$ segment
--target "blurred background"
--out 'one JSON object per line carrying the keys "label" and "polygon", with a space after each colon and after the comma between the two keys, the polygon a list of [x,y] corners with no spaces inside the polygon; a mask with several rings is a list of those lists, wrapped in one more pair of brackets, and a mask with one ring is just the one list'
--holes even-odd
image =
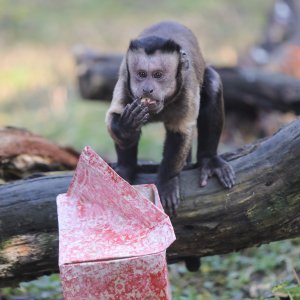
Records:
{"label": "blurred background", "polygon": [[[104,128],[103,116],[108,106],[104,104],[80,101],[76,88],[76,73],[71,49],[78,44],[93,48],[105,53],[124,53],[130,39],[135,37],[144,27],[161,20],[176,20],[183,23],[194,31],[199,39],[207,62],[224,65],[232,65],[236,63],[239,52],[245,51],[248,45],[253,44],[264,24],[267,11],[272,3],[258,1],[232,0],[225,3],[221,1],[115,1],[104,0],[98,1],[69,0],[63,1],[30,0],[26,1],[18,0],[12,4],[10,1],[0,0],[0,49],[1,53],[0,68],[0,126],[11,125],[25,128],[42,135],[62,145],[71,145],[79,150],[85,145],[89,144],[105,157],[114,159],[111,149],[112,143]],[[154,147],[141,147],[141,155],[145,158],[158,158]]]}
{"label": "blurred background", "polygon": [[[246,52],[259,38],[267,21],[267,17],[274,1],[249,0],[217,0],[213,1],[199,0],[184,1],[176,0],[117,0],[92,0],[88,1],[80,0],[18,0],[12,1],[0,0],[0,127],[13,126],[25,128],[63,146],[71,146],[79,151],[86,145],[90,145],[103,157],[109,160],[115,160],[113,144],[106,131],[104,123],[104,116],[109,104],[97,101],[82,101],[78,93],[76,82],[76,71],[73,54],[74,46],[81,45],[95,49],[102,53],[124,53],[130,39],[134,38],[146,26],[162,20],[176,20],[188,26],[198,37],[204,56],[208,62],[218,66],[235,66],[241,54]],[[295,281],[293,269],[300,268],[300,241],[296,239],[271,244],[227,255],[202,258],[201,271],[194,273],[187,272],[183,264],[170,265],[173,299],[262,299],[269,296],[272,287],[283,281]],[[34,282],[22,283],[20,287],[2,289],[2,293],[12,299],[63,299],[60,293],[59,276],[54,274]],[[150,125],[144,130],[140,151],[140,158],[156,161],[160,160],[164,133],[161,125]],[[255,139],[255,136],[234,137],[235,144],[221,144],[221,152],[233,149]]]}

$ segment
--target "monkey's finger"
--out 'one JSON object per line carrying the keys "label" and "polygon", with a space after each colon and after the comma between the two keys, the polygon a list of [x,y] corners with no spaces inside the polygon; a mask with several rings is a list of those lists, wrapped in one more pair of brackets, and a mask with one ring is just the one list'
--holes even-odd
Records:
{"label": "monkey's finger", "polygon": [[203,187],[207,185],[208,174],[209,173],[205,171],[201,171],[200,174],[200,186]]}
{"label": "monkey's finger", "polygon": [[136,107],[134,108],[139,107],[143,107],[144,106],[142,102],[141,104],[141,102],[138,98],[136,99],[132,102],[132,106]]}
{"label": "monkey's finger", "polygon": [[227,178],[227,177],[224,173],[222,169],[216,169],[215,172],[219,180],[224,187],[229,188],[231,187],[231,183],[230,182]]}
{"label": "monkey's finger", "polygon": [[130,106],[130,104],[127,104],[125,107],[123,112],[121,116],[122,119],[126,119],[128,117],[128,113]]}
{"label": "monkey's finger", "polygon": [[170,204],[168,200],[168,197],[165,197],[161,200],[163,200],[164,206],[163,204],[165,212],[169,215],[171,214],[171,208]]}
{"label": "monkey's finger", "polygon": [[229,165],[229,168],[227,170],[228,173],[230,178],[231,178],[231,180],[235,181],[236,178],[234,168],[233,170],[232,166]]}
{"label": "monkey's finger", "polygon": [[124,110],[124,114],[123,112],[121,119],[123,123],[127,125],[127,126],[131,124],[133,120],[132,115],[132,111],[136,108],[137,104],[137,102],[134,102],[130,104],[127,104]]}
{"label": "monkey's finger", "polygon": [[232,184],[229,177],[227,175],[223,174],[224,181],[225,183],[225,187],[230,189],[230,187],[231,189],[233,185]]}
{"label": "monkey's finger", "polygon": [[142,118],[138,120],[136,118],[133,123],[133,127],[135,127],[135,130],[140,130],[144,124],[146,124],[149,119],[150,115],[149,114],[145,114],[147,115],[142,116]]}
{"label": "monkey's finger", "polygon": [[131,112],[132,117],[136,118],[134,117],[137,117],[143,110],[144,108],[145,107],[140,104],[138,104]]}
{"label": "monkey's finger", "polygon": [[223,173],[221,169],[219,168],[218,168],[214,170],[214,172],[221,184],[225,187],[227,187],[227,184],[223,175]]}
{"label": "monkey's finger", "polygon": [[231,167],[228,169],[226,169],[226,173],[227,177],[230,182],[232,188],[235,184],[235,181],[236,177],[235,179],[235,174],[232,168]]}
{"label": "monkey's finger", "polygon": [[175,196],[174,194],[176,201],[176,210],[179,206],[180,202],[180,194],[179,183],[178,183],[176,188],[175,191]]}
{"label": "monkey's finger", "polygon": [[143,118],[146,114],[149,114],[149,111],[147,107],[145,107],[136,115],[135,120],[135,121],[139,123]]}
{"label": "monkey's finger", "polygon": [[226,179],[226,181],[228,185],[229,188],[232,188],[235,182],[234,177],[234,172],[231,166],[228,165],[226,168],[224,168],[223,172]]}
{"label": "monkey's finger", "polygon": [[171,220],[177,216],[177,211],[173,211],[172,214],[171,212],[169,216]]}
{"label": "monkey's finger", "polygon": [[168,196],[166,200],[166,201],[168,204],[168,208],[171,213],[172,211],[172,200],[171,196]]}
{"label": "monkey's finger", "polygon": [[141,123],[145,124],[149,119],[150,118],[150,114],[148,112],[145,116],[144,114],[143,120],[142,118]]}
{"label": "monkey's finger", "polygon": [[173,197],[172,193],[170,196],[169,194],[166,198],[167,208],[167,213],[170,217],[174,216],[175,213],[176,215],[176,211],[173,205],[173,201],[176,201]]}
{"label": "monkey's finger", "polygon": [[132,105],[137,106],[141,104],[140,100],[137,98],[132,102]]}
{"label": "monkey's finger", "polygon": [[131,125],[129,126],[134,126],[132,127],[136,126],[135,118],[138,110],[140,110],[140,108],[139,107],[135,107],[132,111],[131,107],[128,113],[127,119],[127,123]]}
{"label": "monkey's finger", "polygon": [[178,206],[173,206],[172,209],[171,217],[176,217],[177,215],[177,210]]}
{"label": "monkey's finger", "polygon": [[170,196],[171,208],[171,214],[172,218],[174,215],[175,217],[177,213],[178,201],[178,200],[175,194],[173,194]]}
{"label": "monkey's finger", "polygon": [[127,117],[129,117],[132,113],[139,105],[138,101],[137,100],[133,101],[130,105],[129,103],[129,106],[127,110]]}
{"label": "monkey's finger", "polygon": [[135,121],[140,125],[141,128],[149,119],[150,115],[149,113],[148,113],[141,115],[138,120]]}
{"label": "monkey's finger", "polygon": [[148,109],[146,108],[141,110],[137,115],[132,118],[134,118],[132,122],[133,128],[134,126],[137,130],[142,128],[141,127],[148,121],[150,114],[149,116]]}
{"label": "monkey's finger", "polygon": [[130,107],[128,114],[127,120],[128,124],[130,124],[131,127],[136,127],[138,125],[136,121],[136,117],[141,111],[142,107],[139,105],[135,106],[132,110],[132,107]]}

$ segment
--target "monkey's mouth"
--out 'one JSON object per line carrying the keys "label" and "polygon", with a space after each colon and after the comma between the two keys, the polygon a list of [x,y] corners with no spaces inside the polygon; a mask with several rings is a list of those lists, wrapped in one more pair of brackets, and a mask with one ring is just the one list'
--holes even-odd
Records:
{"label": "monkey's mouth", "polygon": [[141,98],[141,103],[147,106],[152,107],[156,106],[159,102],[160,101],[154,100],[156,99],[146,98]]}
{"label": "monkey's mouth", "polygon": [[147,107],[150,114],[158,114],[163,108],[163,101],[147,97],[141,97],[141,103]]}

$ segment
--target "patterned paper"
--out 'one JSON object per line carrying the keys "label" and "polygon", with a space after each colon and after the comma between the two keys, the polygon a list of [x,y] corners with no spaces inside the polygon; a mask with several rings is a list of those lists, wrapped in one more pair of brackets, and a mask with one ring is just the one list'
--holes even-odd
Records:
{"label": "patterned paper", "polygon": [[131,186],[119,176],[90,148],[86,147],[81,156],[73,179],[67,194],[59,195],[57,200],[59,225],[59,261],[65,299],[169,299],[165,250],[176,238],[169,218],[163,211],[155,185]]}
{"label": "patterned paper", "polygon": [[171,299],[169,292],[167,270],[165,255],[165,251],[162,251],[161,253],[125,259],[77,264],[65,265],[61,275],[61,279],[64,285],[64,291],[65,299],[83,300],[86,299],[109,299],[113,300],[138,299],[148,300],[165,299]]}

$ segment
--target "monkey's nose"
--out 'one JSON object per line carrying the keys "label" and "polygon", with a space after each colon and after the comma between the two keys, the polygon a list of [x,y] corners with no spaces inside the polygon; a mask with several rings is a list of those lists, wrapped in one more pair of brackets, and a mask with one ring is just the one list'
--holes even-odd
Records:
{"label": "monkey's nose", "polygon": [[145,95],[149,95],[153,93],[153,89],[149,88],[143,88],[143,92]]}

